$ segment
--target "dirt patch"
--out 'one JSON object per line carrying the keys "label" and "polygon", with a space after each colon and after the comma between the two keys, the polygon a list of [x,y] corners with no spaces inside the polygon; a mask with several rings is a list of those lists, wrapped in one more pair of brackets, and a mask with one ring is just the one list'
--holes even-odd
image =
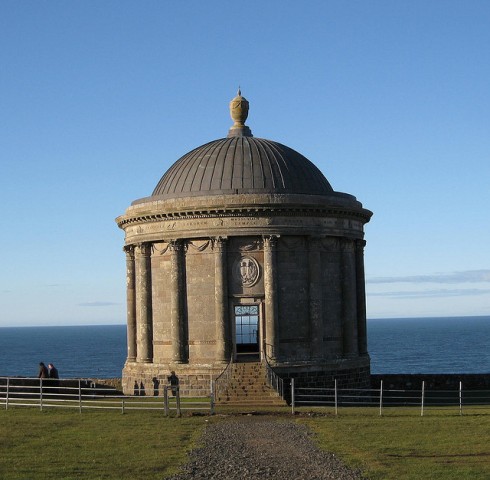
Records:
{"label": "dirt patch", "polygon": [[208,426],[202,439],[202,447],[191,452],[189,461],[183,468],[181,474],[171,477],[171,480],[202,480],[207,479],[222,480],[261,479],[276,480],[294,479],[317,480],[358,480],[363,478],[360,473],[349,468],[331,453],[323,452],[315,446],[311,439],[311,433],[306,427],[290,421],[260,416],[241,416],[228,419]]}

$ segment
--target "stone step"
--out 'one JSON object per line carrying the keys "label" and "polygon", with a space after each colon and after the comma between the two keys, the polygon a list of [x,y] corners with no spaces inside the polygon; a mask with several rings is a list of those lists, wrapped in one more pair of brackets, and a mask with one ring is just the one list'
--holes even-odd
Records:
{"label": "stone step", "polygon": [[243,384],[256,384],[254,383],[266,384],[266,378],[259,377],[255,378],[251,377],[249,378],[245,378],[241,379],[237,377],[238,378],[232,378],[228,381],[231,383],[232,382]]}
{"label": "stone step", "polygon": [[277,397],[265,398],[243,398],[227,397],[225,398],[216,400],[217,404],[240,403],[248,403],[252,404],[257,403],[267,404],[267,403],[275,405],[280,404],[286,405],[283,399]]}
{"label": "stone step", "polygon": [[254,397],[261,398],[268,397],[266,398],[273,397],[278,397],[278,396],[277,392],[273,391],[269,392],[238,392],[228,391],[226,392],[218,393],[217,398],[228,397]]}
{"label": "stone step", "polygon": [[277,392],[268,385],[265,366],[259,362],[249,362],[245,363],[233,364],[230,378],[227,385],[223,387],[223,390],[218,390],[216,398],[216,403],[221,405],[246,406],[275,406],[286,405],[285,401],[281,399]]}
{"label": "stone step", "polygon": [[264,404],[279,405],[277,404],[286,405],[285,401],[280,398],[272,398],[274,397],[268,398],[241,398],[227,397],[222,399],[216,399],[215,403],[223,405],[233,403]]}
{"label": "stone step", "polygon": [[217,402],[215,403],[219,405],[242,406],[287,406],[287,404],[283,399],[278,398],[276,399],[269,399],[265,400],[259,399],[228,399],[225,401]]}
{"label": "stone step", "polygon": [[228,394],[219,395],[215,398],[219,399],[223,399],[227,398],[230,399],[234,398],[247,399],[267,399],[267,400],[276,398],[280,398],[278,394],[276,392],[275,394],[271,392],[272,393],[270,393],[266,395],[254,395],[256,394],[248,395],[247,394],[241,395]]}
{"label": "stone step", "polygon": [[248,381],[242,382],[237,380],[235,381],[230,381],[227,386],[242,387],[248,387],[246,388],[253,387],[261,387],[270,388],[265,380]]}
{"label": "stone step", "polygon": [[227,385],[226,387],[219,390],[217,391],[247,391],[251,392],[253,391],[262,392],[274,390],[269,387],[270,386],[264,385]]}

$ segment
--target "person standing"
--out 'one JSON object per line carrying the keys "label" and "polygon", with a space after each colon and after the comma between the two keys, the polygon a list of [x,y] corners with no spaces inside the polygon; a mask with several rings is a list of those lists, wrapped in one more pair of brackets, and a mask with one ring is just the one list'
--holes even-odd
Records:
{"label": "person standing", "polygon": [[167,377],[168,382],[169,382],[171,387],[172,395],[175,396],[177,395],[177,391],[179,386],[179,379],[175,373],[175,371],[171,371],[171,375]]}
{"label": "person standing", "polygon": [[59,388],[58,390],[59,384],[59,374],[57,369],[54,365],[53,363],[49,363],[48,366],[49,383],[50,383],[52,393],[56,395],[57,394],[59,393]]}
{"label": "person standing", "polygon": [[57,368],[51,363],[49,363],[48,366],[48,375],[50,379],[59,379],[59,374]]}
{"label": "person standing", "polygon": [[47,378],[49,377],[49,373],[48,370],[43,362],[40,362],[39,365],[39,371],[38,378]]}

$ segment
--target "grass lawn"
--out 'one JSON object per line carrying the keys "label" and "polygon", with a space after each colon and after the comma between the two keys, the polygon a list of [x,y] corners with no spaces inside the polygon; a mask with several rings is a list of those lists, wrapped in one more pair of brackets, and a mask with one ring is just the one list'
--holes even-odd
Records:
{"label": "grass lawn", "polygon": [[123,415],[116,411],[90,411],[80,414],[75,410],[50,409],[41,412],[32,408],[16,408],[0,411],[0,476],[1,480],[20,479],[26,480],[59,479],[120,479],[159,478],[175,473],[179,465],[185,461],[187,452],[195,445],[209,417],[165,418],[161,412],[135,411]]}
{"label": "grass lawn", "polygon": [[428,479],[433,480],[467,479],[476,480],[490,480],[490,410],[475,410],[463,416],[446,411],[428,412],[422,417],[417,409],[405,410],[401,409],[387,410],[384,417],[376,416],[376,409],[342,409],[340,416],[314,416],[309,418],[301,417],[298,421],[305,423],[316,433],[315,440],[324,449],[335,453],[347,463],[361,468],[368,477],[373,480],[383,479],[412,480]]}
{"label": "grass lawn", "polygon": [[[166,418],[161,411],[131,411],[123,415],[117,411],[90,410],[81,414],[76,410],[48,409],[42,412],[36,409],[19,407],[0,411],[0,480],[35,479],[117,479],[162,478],[176,472],[179,466],[186,460],[187,452],[199,443],[200,436],[207,423],[221,421],[222,417],[201,416],[177,418]],[[322,448],[335,453],[349,465],[360,467],[371,480],[472,479],[490,479],[490,409],[469,411],[462,417],[451,411],[428,412],[422,418],[418,409],[387,409],[383,417],[377,416],[377,409],[342,408],[339,417],[332,414],[293,417],[284,409],[267,409],[267,413],[276,414],[278,418],[306,423],[315,433],[314,439]],[[232,414],[232,410],[228,407],[225,413]]]}

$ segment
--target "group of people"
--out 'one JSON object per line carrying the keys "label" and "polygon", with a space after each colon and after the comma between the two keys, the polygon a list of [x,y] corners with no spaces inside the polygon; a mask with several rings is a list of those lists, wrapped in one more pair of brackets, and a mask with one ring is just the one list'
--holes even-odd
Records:
{"label": "group of people", "polygon": [[[47,367],[43,362],[39,362],[39,371],[38,378],[55,379],[59,379],[59,374],[57,369],[53,363],[49,363]],[[171,375],[167,377],[168,382],[169,382],[171,387],[172,395],[176,396],[179,385],[179,379],[175,373],[175,371],[171,371]],[[136,381],[135,386],[135,395],[137,389],[139,392],[139,387]]]}
{"label": "group of people", "polygon": [[[170,385],[170,391],[173,396],[177,396],[178,388],[179,390],[179,379],[175,372],[176,371],[171,371],[169,377],[168,375],[167,380]],[[146,395],[145,391],[145,387],[143,382],[138,383],[135,379],[134,388],[134,396],[142,396]],[[158,397],[159,394],[160,381],[157,377],[153,377],[152,382],[153,380],[153,394]]]}
{"label": "group of people", "polygon": [[59,379],[59,374],[57,369],[54,365],[53,363],[49,363],[47,367],[46,366],[43,362],[39,362],[39,371],[38,378],[42,378]]}

